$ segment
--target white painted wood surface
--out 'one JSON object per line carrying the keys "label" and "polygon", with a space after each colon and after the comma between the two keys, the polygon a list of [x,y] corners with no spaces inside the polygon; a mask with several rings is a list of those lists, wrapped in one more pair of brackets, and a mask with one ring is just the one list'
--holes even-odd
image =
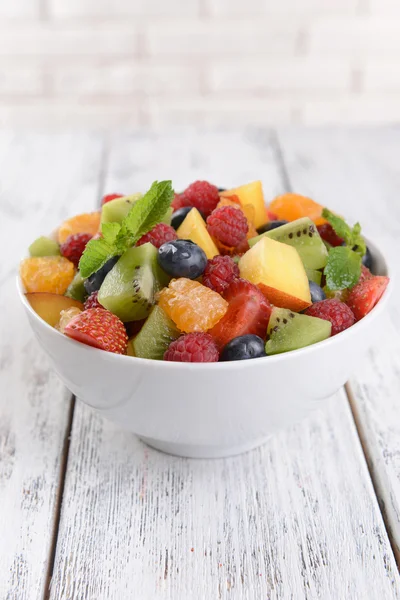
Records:
{"label": "white painted wood surface", "polygon": [[316,130],[286,131],[279,136],[282,148],[282,153],[293,188],[335,208],[355,221],[360,220],[370,234],[386,249],[393,269],[397,278],[391,310],[392,326],[383,332],[381,346],[370,353],[369,358],[351,380],[349,387],[352,405],[374,482],[399,565],[400,561],[400,315],[399,308],[400,294],[399,271],[400,241],[400,169],[399,165],[400,147],[400,127],[348,131],[328,130]]}
{"label": "white painted wood surface", "polygon": [[49,368],[46,360],[30,330],[17,298],[15,280],[19,259],[26,253],[28,244],[37,236],[49,232],[65,217],[94,205],[98,192],[102,155],[102,145],[99,137],[62,135],[52,138],[48,136],[1,134],[0,140],[0,373],[0,600],[38,600],[44,598],[51,555],[64,442],[67,431],[70,403],[70,395]]}
{"label": "white painted wood surface", "polygon": [[[213,461],[190,461],[159,454],[78,403],[75,411],[51,591],[51,599],[119,600],[132,597],[139,600],[239,598],[302,599],[388,599],[400,597],[400,584],[396,566],[344,392],[340,392],[326,404],[324,410],[290,431],[282,433],[259,450],[234,459]],[[254,131],[244,135],[190,131],[182,134],[116,136],[112,142],[104,190],[125,192],[145,188],[155,178],[171,177],[179,188],[199,176],[227,186],[262,176],[267,195],[272,196],[286,188],[285,177],[278,166],[279,152],[267,134]],[[346,205],[346,214],[359,216],[359,208]],[[284,150],[289,150],[290,138],[285,138]],[[300,170],[295,149],[293,163]],[[331,207],[339,206],[332,198]]]}

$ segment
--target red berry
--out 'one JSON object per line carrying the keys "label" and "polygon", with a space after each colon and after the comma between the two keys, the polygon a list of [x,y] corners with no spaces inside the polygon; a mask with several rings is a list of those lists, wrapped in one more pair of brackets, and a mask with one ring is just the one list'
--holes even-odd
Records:
{"label": "red berry", "polygon": [[269,222],[270,221],[274,221],[278,220],[278,215],[272,212],[267,209],[267,214]]}
{"label": "red berry", "polygon": [[332,326],[331,337],[350,327],[354,324],[355,320],[353,313],[346,304],[334,298],[315,303],[305,310],[306,315],[326,320],[331,322]]}
{"label": "red berry", "polygon": [[168,361],[183,362],[218,362],[219,356],[219,352],[214,340],[209,334],[196,332],[183,335],[171,343],[164,355],[164,360]]}
{"label": "red berry", "polygon": [[210,333],[214,338],[219,348],[221,348],[234,338],[247,334],[254,334],[265,339],[269,320],[272,310],[272,306],[264,296],[257,286],[244,279],[237,278],[233,280],[224,293],[224,297],[229,303],[228,310],[222,318],[211,330]]}
{"label": "red berry", "polygon": [[139,239],[136,245],[139,246],[144,244],[148,242],[152,243],[156,248],[160,248],[160,246],[169,241],[177,240],[177,233],[171,226],[164,223],[159,223],[151,230],[146,234]]}
{"label": "red berry", "polygon": [[374,276],[371,272],[366,266],[362,265],[361,268],[361,274],[357,284],[359,284],[374,277]]}
{"label": "red berry", "polygon": [[226,246],[235,247],[245,240],[248,229],[248,223],[246,218],[242,211],[232,206],[223,206],[214,210],[207,219],[207,229],[210,235]]}
{"label": "red berry", "polygon": [[174,198],[171,204],[172,207],[174,212],[183,207],[191,206],[187,200],[185,198],[183,194],[174,193]]}
{"label": "red berry", "polygon": [[322,239],[327,242],[334,247],[343,245],[344,240],[337,235],[330,223],[326,223],[318,226],[317,225],[317,229]]}
{"label": "red berry", "polygon": [[92,235],[87,233],[78,233],[73,235],[68,236],[65,242],[60,246],[60,250],[62,255],[69,260],[76,266],[78,266],[81,257],[83,253],[88,242],[92,239]]}
{"label": "red berry", "polygon": [[104,309],[104,308],[98,301],[98,291],[94,291],[87,299],[84,304],[84,310],[87,310],[93,308],[100,308]]}
{"label": "red berry", "polygon": [[355,286],[351,291],[348,298],[347,303],[354,314],[356,321],[360,320],[370,312],[381,298],[389,282],[389,278],[385,276],[374,276],[371,278],[363,281]]}
{"label": "red berry", "polygon": [[203,276],[203,284],[213,290],[221,294],[227,289],[232,280],[240,276],[238,265],[228,256],[216,256],[212,259],[208,260]]}
{"label": "red berry", "polygon": [[121,194],[107,194],[109,195],[105,195],[102,200],[101,203],[102,206],[107,203],[113,200],[124,196]]}
{"label": "red berry", "polygon": [[64,332],[67,336],[80,342],[103,350],[119,354],[125,354],[127,349],[128,337],[123,322],[115,315],[103,308],[91,308],[82,312],[70,321],[65,328]]}
{"label": "red berry", "polygon": [[207,218],[216,207],[220,199],[218,188],[206,181],[196,181],[187,187],[182,195],[181,202],[186,202],[180,206],[191,206],[195,207],[203,213]]}

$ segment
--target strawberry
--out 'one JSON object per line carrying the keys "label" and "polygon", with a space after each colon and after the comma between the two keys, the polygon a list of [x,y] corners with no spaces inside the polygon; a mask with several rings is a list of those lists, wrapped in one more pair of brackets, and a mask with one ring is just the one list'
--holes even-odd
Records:
{"label": "strawberry", "polygon": [[110,312],[102,308],[91,308],[81,313],[71,320],[65,328],[64,332],[68,337],[85,344],[107,351],[119,354],[126,354],[128,338],[123,322],[116,316]]}
{"label": "strawberry", "polygon": [[228,309],[226,313],[222,318],[209,332],[216,341],[219,348],[224,347],[228,342],[237,337],[248,334],[254,334],[265,339],[268,324],[272,309],[271,305],[258,288],[258,287],[243,279],[238,278],[233,280],[224,293],[224,297],[229,303]]}
{"label": "strawberry", "polygon": [[366,316],[374,307],[380,299],[384,292],[389,282],[389,278],[385,276],[374,276],[371,278],[363,281],[355,286],[351,291],[347,300],[347,304],[352,310],[357,321]]}
{"label": "strawberry", "polygon": [[124,195],[115,193],[116,194],[109,194],[104,196],[101,202],[101,204],[102,206],[107,203],[113,200],[118,198],[123,197],[123,196]]}

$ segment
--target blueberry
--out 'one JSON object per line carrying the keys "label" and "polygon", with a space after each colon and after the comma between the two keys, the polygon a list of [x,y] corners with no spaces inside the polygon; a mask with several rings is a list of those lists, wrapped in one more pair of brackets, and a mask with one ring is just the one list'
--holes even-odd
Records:
{"label": "blueberry", "polygon": [[[176,231],[178,228],[186,217],[187,215],[193,207],[189,206],[190,207],[183,207],[179,209],[178,209],[172,214],[171,221],[171,225]],[[199,210],[201,217],[202,215],[203,220],[205,220],[204,214],[200,211]]]}
{"label": "blueberry", "polygon": [[111,270],[114,266],[120,257],[117,256],[110,259],[97,271],[84,281],[84,286],[86,291],[89,295],[95,291],[99,290],[106,276]]}
{"label": "blueberry", "polygon": [[271,230],[279,227],[288,223],[288,221],[284,220],[273,220],[263,225],[258,228],[257,229],[258,234],[261,234]]}
{"label": "blueberry", "polygon": [[218,190],[219,192],[223,192],[226,191],[227,188],[219,187]]}
{"label": "blueberry", "polygon": [[326,295],[322,288],[319,285],[314,282],[309,280],[309,285],[311,296],[312,303],[320,302],[321,301],[326,299]]}
{"label": "blueberry", "polygon": [[164,243],[158,250],[158,262],[160,266],[165,272],[174,277],[183,277],[191,279],[196,279],[203,273],[207,263],[207,258],[205,252],[196,244],[189,240],[178,239],[173,241]]}
{"label": "blueberry", "polygon": [[362,264],[366,267],[371,270],[372,268],[373,260],[372,255],[368,247],[366,248],[366,252],[364,255],[362,259]]}
{"label": "blueberry", "polygon": [[259,336],[249,334],[237,337],[232,340],[224,347],[220,356],[220,361],[246,360],[266,356],[265,349],[265,342]]}

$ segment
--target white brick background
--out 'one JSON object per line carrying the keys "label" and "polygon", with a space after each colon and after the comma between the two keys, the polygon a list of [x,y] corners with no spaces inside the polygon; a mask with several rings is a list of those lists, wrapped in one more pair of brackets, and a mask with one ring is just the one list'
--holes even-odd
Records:
{"label": "white brick background", "polygon": [[103,127],[144,126],[157,127],[192,124],[219,125],[242,124],[273,124],[378,123],[400,121],[400,0],[0,0],[0,126],[66,127]]}

